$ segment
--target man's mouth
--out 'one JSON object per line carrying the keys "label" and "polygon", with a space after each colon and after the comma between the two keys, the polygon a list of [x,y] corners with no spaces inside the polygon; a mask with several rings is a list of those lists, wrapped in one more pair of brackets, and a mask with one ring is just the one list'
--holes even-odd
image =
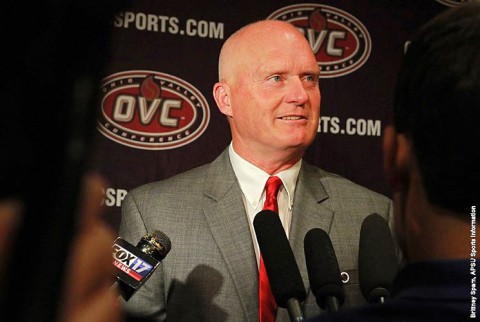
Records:
{"label": "man's mouth", "polygon": [[298,116],[283,116],[285,117],[280,117],[280,119],[285,120],[297,120],[304,119],[304,117]]}

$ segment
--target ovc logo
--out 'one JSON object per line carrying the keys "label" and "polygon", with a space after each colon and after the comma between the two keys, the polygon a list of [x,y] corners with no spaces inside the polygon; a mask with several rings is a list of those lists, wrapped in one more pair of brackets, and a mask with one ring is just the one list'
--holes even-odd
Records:
{"label": "ovc logo", "polygon": [[306,37],[317,59],[318,64],[321,70],[321,78],[333,78],[349,74],[361,67],[368,60],[371,50],[371,40],[368,32],[364,25],[353,16],[346,12],[336,8],[320,4],[297,4],[284,7],[277,10],[266,18],[268,19],[280,20],[289,22],[296,26]]}
{"label": "ovc logo", "polygon": [[190,143],[200,137],[207,127],[210,119],[210,111],[207,101],[200,91],[186,81],[171,75],[153,71],[135,70],[114,74],[104,79],[101,84],[101,92],[103,96],[101,104],[101,113],[98,119],[97,127],[100,132],[111,140],[130,147],[149,150],[163,150],[176,148]]}

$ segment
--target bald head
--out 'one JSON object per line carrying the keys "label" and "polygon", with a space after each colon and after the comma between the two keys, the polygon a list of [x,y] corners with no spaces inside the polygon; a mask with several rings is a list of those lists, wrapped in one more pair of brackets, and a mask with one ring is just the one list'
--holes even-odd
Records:
{"label": "bald head", "polygon": [[233,34],[225,43],[220,53],[219,66],[219,81],[213,87],[213,96],[222,114],[226,115],[231,129],[233,148],[241,157],[269,174],[286,169],[297,162],[314,139],[318,126],[321,96],[319,86],[319,78],[320,70],[315,56],[306,38],[290,23],[273,20],[264,20],[247,25]]}
{"label": "bald head", "polygon": [[261,55],[265,55],[268,48],[280,48],[283,46],[293,46],[308,48],[307,52],[311,52],[313,58],[313,54],[305,37],[291,23],[275,20],[262,20],[245,26],[234,33],[228,38],[221,49],[218,68],[220,81],[234,81],[237,75],[240,71],[244,70],[251,61],[255,61],[255,57]]}

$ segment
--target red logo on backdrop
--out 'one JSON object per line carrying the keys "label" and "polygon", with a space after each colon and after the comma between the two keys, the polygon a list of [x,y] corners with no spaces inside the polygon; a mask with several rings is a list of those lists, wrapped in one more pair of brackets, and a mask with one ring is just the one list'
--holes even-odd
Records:
{"label": "red logo on backdrop", "polygon": [[295,25],[305,36],[309,42],[312,49],[316,56],[318,64],[321,70],[321,78],[333,78],[349,74],[361,67],[369,58],[371,50],[371,40],[368,32],[364,25],[352,15],[340,9],[320,4],[297,4],[284,7],[277,10],[267,17],[267,19],[281,20],[289,22]]}
{"label": "red logo on backdrop", "polygon": [[186,81],[171,75],[152,71],[139,70],[116,73],[102,80],[101,89],[103,96],[101,104],[101,114],[98,120],[97,128],[103,135],[119,143],[130,147],[149,150],[163,150],[176,148],[191,143],[203,134],[209,123],[210,113],[207,101],[200,91]]}
{"label": "red logo on backdrop", "polygon": [[478,0],[435,0],[438,2],[447,6],[452,7],[460,6],[475,2]]}

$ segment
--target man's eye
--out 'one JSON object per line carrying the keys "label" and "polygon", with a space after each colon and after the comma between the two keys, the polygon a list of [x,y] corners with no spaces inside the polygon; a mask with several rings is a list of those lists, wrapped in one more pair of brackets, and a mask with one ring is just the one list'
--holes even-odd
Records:
{"label": "man's eye", "polygon": [[316,80],[316,79],[314,75],[308,75],[304,78],[309,82],[315,82]]}
{"label": "man's eye", "polygon": [[270,81],[275,82],[280,82],[281,80],[281,76],[277,75],[273,76],[272,75],[269,79]]}

